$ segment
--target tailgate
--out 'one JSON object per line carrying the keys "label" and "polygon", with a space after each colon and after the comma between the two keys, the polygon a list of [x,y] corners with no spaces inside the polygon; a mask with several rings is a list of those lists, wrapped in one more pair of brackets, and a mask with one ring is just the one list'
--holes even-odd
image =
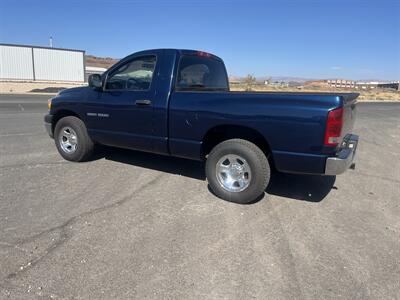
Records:
{"label": "tailgate", "polygon": [[357,93],[350,93],[341,95],[339,96],[342,98],[343,104],[343,124],[341,136],[341,140],[348,134],[352,133],[356,117],[356,102],[357,104],[356,98],[360,95]]}

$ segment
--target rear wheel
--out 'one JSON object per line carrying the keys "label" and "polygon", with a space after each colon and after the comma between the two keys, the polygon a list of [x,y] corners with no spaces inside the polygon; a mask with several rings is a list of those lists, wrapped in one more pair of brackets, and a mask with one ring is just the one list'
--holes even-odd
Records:
{"label": "rear wheel", "polygon": [[240,139],[232,139],[223,142],[214,147],[208,156],[206,164],[206,173],[207,179],[212,190],[218,197],[228,201],[245,204],[254,201],[263,194],[269,182],[270,176],[270,167],[267,159],[264,153],[254,144],[248,141]]}
{"label": "rear wheel", "polygon": [[54,132],[55,132],[54,137],[55,143],[58,151],[64,159],[77,162],[87,160],[93,152],[94,145],[87,132],[86,127],[82,120],[76,117],[72,116],[68,116],[61,119],[57,122]]}

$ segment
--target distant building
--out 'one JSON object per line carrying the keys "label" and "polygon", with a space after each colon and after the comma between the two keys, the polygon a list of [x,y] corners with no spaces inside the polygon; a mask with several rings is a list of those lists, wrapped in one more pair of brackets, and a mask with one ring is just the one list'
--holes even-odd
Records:
{"label": "distant building", "polygon": [[399,88],[400,84],[400,81],[393,81],[395,82],[382,83],[378,83],[378,88],[386,88],[400,90]]}
{"label": "distant building", "polygon": [[93,74],[100,74],[100,75],[106,71],[108,69],[101,67],[86,66],[85,69],[85,81],[87,82],[89,76]]}
{"label": "distant building", "polygon": [[284,81],[279,81],[265,80],[264,83],[264,85],[279,87],[288,87],[289,85],[289,83]]}
{"label": "distant building", "polygon": [[74,82],[84,82],[85,58],[85,51],[81,50],[34,46],[26,45],[4,44],[0,44],[0,80],[15,81],[51,81]]}
{"label": "distant building", "polygon": [[330,87],[339,88],[355,88],[357,83],[355,83],[357,82],[352,80],[338,79],[330,79],[332,80],[327,80],[327,82]]}
{"label": "distant building", "polygon": [[360,82],[356,82],[356,84],[355,88],[358,89],[374,89],[378,87],[379,82],[373,81],[358,81]]}
{"label": "distant building", "polygon": [[399,89],[399,81],[382,82],[378,81],[360,81],[341,79],[329,79],[327,80],[320,80],[308,81],[304,84],[307,86],[326,87],[332,88],[349,89],[354,89],[367,90],[379,88],[384,89]]}

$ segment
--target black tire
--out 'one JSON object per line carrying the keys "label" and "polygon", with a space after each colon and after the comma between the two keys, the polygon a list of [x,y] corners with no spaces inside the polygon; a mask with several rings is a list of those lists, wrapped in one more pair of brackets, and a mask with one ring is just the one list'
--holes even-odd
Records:
{"label": "black tire", "polygon": [[[54,138],[57,149],[61,156],[65,159],[69,161],[79,162],[84,161],[88,159],[92,153],[94,148],[94,143],[90,138],[87,131],[86,127],[82,120],[76,117],[72,116],[68,116],[60,119],[56,124],[54,132]],[[71,128],[76,134],[76,147],[73,152],[69,153],[64,150],[61,142],[62,134],[65,128]]]}
{"label": "black tire", "polygon": [[[206,166],[206,176],[210,187],[216,196],[228,201],[243,204],[250,203],[261,197],[264,193],[270,179],[270,167],[267,158],[261,149],[254,144],[248,141],[240,139],[229,139],[215,146],[207,157]],[[245,159],[251,171],[251,176],[247,187],[243,190],[234,192],[227,190],[219,180],[217,176],[217,163],[227,155],[237,155]]]}

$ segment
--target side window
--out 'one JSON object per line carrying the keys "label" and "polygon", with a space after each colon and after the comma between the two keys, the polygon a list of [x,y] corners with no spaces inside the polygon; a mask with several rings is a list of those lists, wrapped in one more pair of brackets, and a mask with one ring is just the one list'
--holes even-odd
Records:
{"label": "side window", "polygon": [[152,55],[150,56],[146,56],[134,59],[121,66],[115,71],[107,77],[107,80],[105,90],[146,90],[150,89],[151,84],[154,70],[156,63],[156,56]]}
{"label": "side window", "polygon": [[217,59],[191,55],[186,55],[181,58],[178,69],[176,88],[179,90],[228,90],[228,83],[224,63]]}

